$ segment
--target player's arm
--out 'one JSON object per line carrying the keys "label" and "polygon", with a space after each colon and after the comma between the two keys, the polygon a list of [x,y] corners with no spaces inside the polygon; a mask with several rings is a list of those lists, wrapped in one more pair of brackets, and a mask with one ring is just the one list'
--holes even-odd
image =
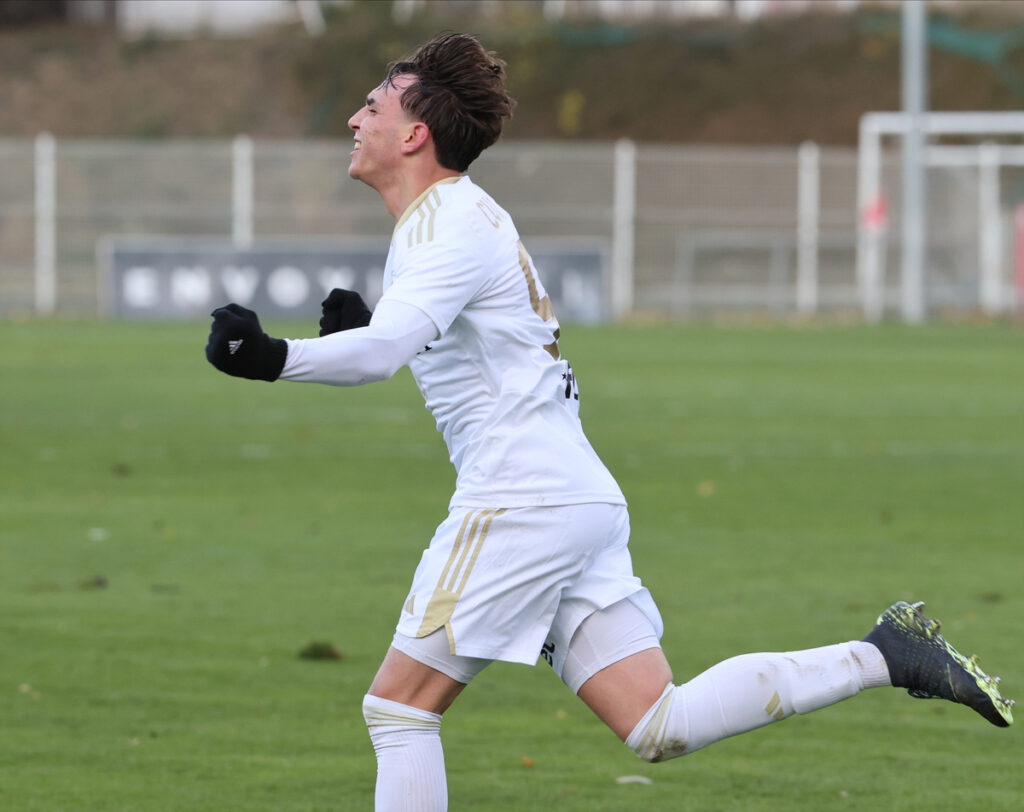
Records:
{"label": "player's arm", "polygon": [[263,332],[255,313],[235,304],[213,311],[214,320],[206,350],[207,359],[219,370],[234,376],[271,381],[279,379],[350,386],[387,379],[405,365],[427,344],[437,338],[438,330],[433,321],[416,307],[405,303],[382,300],[367,326],[345,330],[313,339],[275,339]]}
{"label": "player's arm", "polygon": [[420,309],[404,302],[392,301],[385,297],[378,304],[367,326],[336,332],[313,339],[287,339],[288,355],[280,375],[281,379],[304,382],[314,382],[342,386],[352,386],[387,379],[408,363],[428,344],[438,338],[438,329],[432,320]]}

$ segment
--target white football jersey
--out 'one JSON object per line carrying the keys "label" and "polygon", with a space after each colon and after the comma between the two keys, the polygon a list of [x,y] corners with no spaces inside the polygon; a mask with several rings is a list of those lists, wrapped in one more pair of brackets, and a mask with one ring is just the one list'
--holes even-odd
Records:
{"label": "white football jersey", "polygon": [[395,228],[384,274],[382,299],[416,306],[433,321],[440,337],[424,347],[408,365],[444,439],[458,476],[451,506],[512,508],[536,505],[563,505],[594,502],[625,504],[622,492],[585,437],[579,419],[579,393],[570,364],[560,357],[557,342],[559,328],[545,290],[509,215],[466,176],[444,180],[428,188],[404,213]]}

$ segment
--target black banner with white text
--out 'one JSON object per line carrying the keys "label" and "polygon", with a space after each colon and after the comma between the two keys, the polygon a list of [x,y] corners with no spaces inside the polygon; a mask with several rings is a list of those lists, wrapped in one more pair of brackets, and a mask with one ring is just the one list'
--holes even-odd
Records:
{"label": "black banner with white text", "polygon": [[[264,316],[294,318],[319,317],[321,301],[336,287],[358,291],[372,308],[380,296],[387,249],[382,240],[353,239],[332,241],[300,240],[258,242],[248,248],[235,247],[230,241],[180,237],[108,238],[101,247],[102,260],[108,269],[107,310],[112,317],[128,319],[180,319],[206,317],[214,307],[234,301]],[[608,248],[598,240],[570,239],[538,239],[527,244],[557,316],[563,322],[598,323],[608,318]]]}

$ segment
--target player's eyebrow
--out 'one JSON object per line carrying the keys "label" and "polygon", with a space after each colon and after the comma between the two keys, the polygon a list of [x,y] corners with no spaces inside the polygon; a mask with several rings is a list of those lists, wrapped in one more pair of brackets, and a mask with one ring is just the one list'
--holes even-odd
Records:
{"label": "player's eyebrow", "polygon": [[366,99],[366,106],[372,106],[376,104],[376,102],[373,96],[368,96]]}

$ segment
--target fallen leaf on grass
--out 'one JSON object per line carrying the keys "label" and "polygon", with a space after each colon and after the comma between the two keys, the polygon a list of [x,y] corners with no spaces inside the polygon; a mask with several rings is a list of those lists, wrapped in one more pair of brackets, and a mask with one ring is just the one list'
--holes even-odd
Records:
{"label": "fallen leaf on grass", "polygon": [[343,659],[343,653],[335,646],[329,642],[312,642],[299,651],[299,657],[303,659],[314,660],[339,660]]}

